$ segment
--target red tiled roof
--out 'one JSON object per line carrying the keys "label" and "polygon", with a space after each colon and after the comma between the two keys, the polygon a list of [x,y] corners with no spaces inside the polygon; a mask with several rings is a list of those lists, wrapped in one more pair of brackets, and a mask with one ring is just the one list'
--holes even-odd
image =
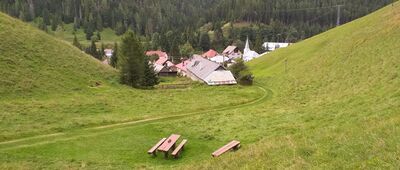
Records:
{"label": "red tiled roof", "polygon": [[186,66],[191,62],[188,60],[186,60],[174,66],[181,70],[186,71]]}
{"label": "red tiled roof", "polygon": [[155,63],[159,65],[164,65],[164,63],[166,63],[168,59],[169,58],[164,57],[160,57]]}
{"label": "red tiled roof", "polygon": [[167,61],[166,63],[168,67],[172,67],[176,65],[170,61]]}
{"label": "red tiled roof", "polygon": [[160,51],[147,51],[146,54],[147,56],[158,55],[160,59],[161,58],[168,58],[168,56],[166,52]]}
{"label": "red tiled roof", "polygon": [[216,56],[217,54],[218,56],[218,52],[212,49],[210,49],[210,50],[202,55],[203,57],[207,58],[211,58]]}

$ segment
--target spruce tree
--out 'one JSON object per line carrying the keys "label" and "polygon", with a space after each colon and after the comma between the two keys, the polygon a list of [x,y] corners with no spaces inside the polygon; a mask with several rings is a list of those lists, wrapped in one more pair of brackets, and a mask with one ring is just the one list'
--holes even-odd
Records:
{"label": "spruce tree", "polygon": [[104,43],[101,44],[101,50],[100,48],[99,55],[102,57],[106,56],[105,55],[105,51],[104,53],[105,47]]}
{"label": "spruce tree", "polygon": [[121,50],[118,56],[119,61],[118,62],[120,70],[120,81],[124,84],[133,87],[137,88],[141,86],[142,82],[143,82],[145,65],[143,64],[145,61],[145,56],[140,43],[138,39],[135,34],[131,30],[124,35],[122,39]]}
{"label": "spruce tree", "polygon": [[259,53],[263,53],[264,51],[262,47],[263,43],[263,38],[261,34],[262,33],[258,33],[256,37],[256,40],[254,46],[254,50]]}
{"label": "spruce tree", "polygon": [[202,50],[204,51],[208,51],[211,47],[210,42],[210,38],[208,34],[209,33],[202,33],[200,37],[200,39],[199,44]]}
{"label": "spruce tree", "polygon": [[51,24],[51,29],[52,31],[56,31],[58,24],[58,19],[57,21],[58,17],[57,16],[53,16],[53,18]]}
{"label": "spruce tree", "polygon": [[103,38],[101,38],[101,33],[98,31],[96,35],[97,36],[97,40],[99,41]]}
{"label": "spruce tree", "polygon": [[102,55],[101,57],[98,51],[94,40],[93,41],[92,39],[91,44],[86,50],[86,53],[90,55],[99,60],[101,60],[102,59]]}
{"label": "spruce tree", "polygon": [[159,84],[159,79],[156,73],[155,73],[153,65],[150,63],[148,57],[145,58],[144,67],[144,76],[141,83],[141,86],[148,87],[152,87],[158,84]]}
{"label": "spruce tree", "polygon": [[74,37],[73,44],[74,46],[80,49],[82,49],[82,46],[78,40],[76,35],[74,33]]}
{"label": "spruce tree", "polygon": [[151,43],[151,48],[154,50],[158,50],[160,47],[160,34],[156,32],[156,34],[155,32],[152,36]]}
{"label": "spruce tree", "polygon": [[114,46],[113,54],[111,58],[110,65],[115,68],[117,68],[118,62],[118,43],[115,43]]}

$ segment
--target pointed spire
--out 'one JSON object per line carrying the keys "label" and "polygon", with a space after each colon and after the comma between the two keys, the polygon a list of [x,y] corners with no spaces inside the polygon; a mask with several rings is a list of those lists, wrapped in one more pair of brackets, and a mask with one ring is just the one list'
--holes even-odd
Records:
{"label": "pointed spire", "polygon": [[250,51],[251,51],[250,48],[249,44],[249,40],[248,36],[246,42],[245,46],[244,53],[246,53]]}

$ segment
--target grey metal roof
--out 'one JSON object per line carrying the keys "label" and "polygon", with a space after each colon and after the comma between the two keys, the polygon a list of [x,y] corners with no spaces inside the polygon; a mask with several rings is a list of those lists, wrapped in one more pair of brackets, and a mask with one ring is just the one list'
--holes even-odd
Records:
{"label": "grey metal roof", "polygon": [[199,78],[205,81],[208,76],[213,72],[218,69],[222,68],[223,70],[223,67],[216,63],[208,60],[198,55],[194,55],[189,64],[186,66],[187,70]]}
{"label": "grey metal roof", "polygon": [[209,85],[224,85],[237,84],[237,83],[233,75],[230,71],[222,70],[217,70],[219,71],[215,71],[206,78],[206,83]]}

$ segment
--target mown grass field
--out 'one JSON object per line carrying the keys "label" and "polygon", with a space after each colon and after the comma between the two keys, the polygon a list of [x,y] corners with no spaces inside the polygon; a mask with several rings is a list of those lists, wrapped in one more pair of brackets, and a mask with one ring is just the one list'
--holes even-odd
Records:
{"label": "mown grass field", "polygon": [[[27,100],[36,100],[36,97],[45,104],[55,103],[41,110],[35,103],[23,110],[39,114],[44,112],[42,119],[35,120],[22,114],[21,110],[5,109],[2,112],[1,126],[3,139],[0,143],[0,169],[196,169],[369,169],[398,169],[400,165],[400,31],[400,2],[365,17],[304,41],[285,49],[281,49],[251,62],[249,66],[256,76],[256,85],[252,87],[229,86],[212,88],[199,85],[194,85],[187,89],[139,91],[120,86],[104,77],[98,76],[104,85],[96,88],[86,88],[89,80],[82,76],[82,84],[71,84],[82,88],[78,93],[65,90],[60,94],[49,93],[41,96],[35,91],[46,92],[46,89],[34,88],[16,93],[23,96],[8,94],[1,105],[5,107],[7,102],[14,103],[15,107],[29,105]],[[189,141],[181,159],[165,159],[161,156],[154,158],[147,155],[146,151],[161,138],[169,135],[176,132]],[[212,158],[210,154],[216,149],[233,139],[240,140],[243,146],[239,151],[226,154],[219,158]],[[176,103],[188,102],[175,107],[164,101],[172,96]],[[68,126],[58,131],[52,128],[75,122],[85,125]],[[168,108],[179,108],[171,111],[168,117],[162,117]],[[53,89],[64,89],[68,86],[47,85]],[[39,134],[52,134],[52,136],[42,136],[27,138],[21,136],[35,136]],[[112,98],[111,105],[104,106],[105,110],[98,109]],[[125,124],[119,123],[133,120],[147,120]],[[48,119],[55,121],[46,126],[42,124]],[[208,103],[211,107],[206,107],[198,102]],[[36,122],[43,122],[35,126],[29,126]],[[60,101],[55,100],[60,96],[65,97]],[[22,94],[31,94],[29,99]],[[161,107],[152,107],[158,103]],[[68,107],[58,110],[63,105]],[[14,126],[12,121],[19,121]],[[168,83],[175,80],[164,80]],[[15,131],[10,134],[4,131]]]}

